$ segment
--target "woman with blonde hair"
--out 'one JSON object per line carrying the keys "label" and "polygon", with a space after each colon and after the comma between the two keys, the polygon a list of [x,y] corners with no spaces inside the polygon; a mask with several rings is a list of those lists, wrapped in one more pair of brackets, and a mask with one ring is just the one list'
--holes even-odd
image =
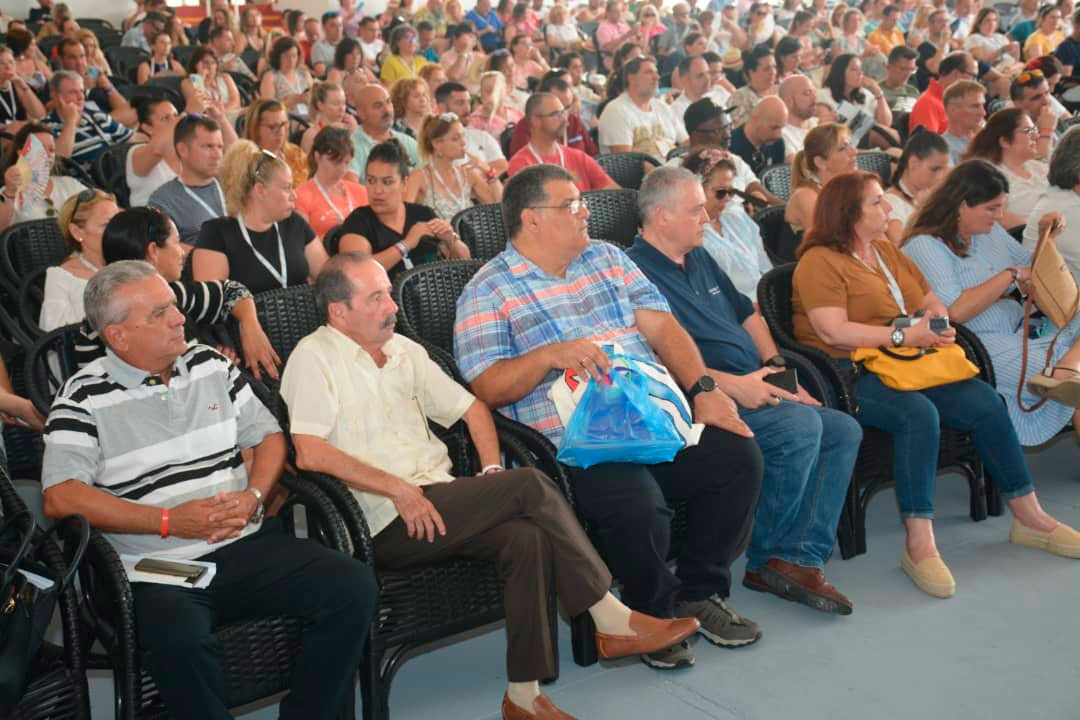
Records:
{"label": "woman with blonde hair", "polygon": [[244,139],[250,140],[260,148],[271,152],[288,165],[292,173],[295,188],[307,179],[308,168],[304,152],[300,147],[288,141],[289,119],[283,104],[277,100],[261,99],[252,103],[247,112],[243,135]]}
{"label": "woman with blonde hair", "polygon": [[458,161],[466,158],[466,144],[464,128],[458,117],[452,113],[426,116],[421,126],[418,141],[419,156],[425,164],[410,174],[405,184],[405,201],[427,205],[433,209],[438,217],[448,221],[459,212],[472,206],[474,199],[485,204],[498,203],[501,198],[501,184],[495,177],[489,182],[481,171],[473,164],[459,165]]}
{"label": "woman with blonde hair", "polygon": [[58,222],[70,255],[62,264],[48,268],[45,278],[44,295],[38,325],[46,332],[65,325],[81,321],[84,316],[82,296],[88,280],[105,265],[102,250],[102,237],[109,220],[120,211],[113,196],[98,189],[85,189],[66,200],[60,210]]}
{"label": "woman with blonde hair", "polygon": [[199,281],[233,279],[243,284],[254,293],[307,283],[316,276],[327,258],[325,249],[307,222],[294,211],[296,198],[291,170],[278,156],[248,141],[239,140],[230,147],[223,161],[221,174],[229,217],[212,219],[202,225],[192,258],[192,277]]}
{"label": "woman with blonde hair", "polygon": [[850,144],[850,133],[847,127],[838,123],[826,123],[811,130],[806,136],[803,149],[795,154],[791,166],[791,182],[792,194],[785,210],[785,219],[796,233],[809,228],[818,194],[822,186],[835,176],[855,170],[856,149]]}
{"label": "woman with blonde hair", "polygon": [[916,48],[923,43],[927,41],[929,30],[929,19],[936,7],[932,4],[923,4],[918,7],[913,20],[907,32],[906,43],[909,47]]}
{"label": "woman with blonde hair", "polygon": [[350,133],[354,132],[358,126],[356,120],[347,111],[347,105],[344,91],[341,86],[330,82],[318,82],[311,89],[311,126],[306,129],[301,139],[300,148],[306,154],[310,154],[312,145],[316,136],[324,127],[334,127],[343,129]]}
{"label": "woman with blonde hair", "polygon": [[393,128],[414,138],[418,137],[421,123],[432,111],[431,100],[426,83],[420,78],[401,78],[390,89],[390,98],[393,108],[395,118]]}
{"label": "woman with blonde hair", "polygon": [[251,47],[257,52],[263,51],[266,32],[263,28],[261,12],[255,7],[247,6],[240,12],[239,31],[236,36],[236,46],[235,51],[238,55],[243,53],[246,48]]}
{"label": "woman with blonde hair", "polygon": [[560,2],[552,6],[548,13],[544,36],[548,48],[562,52],[582,49],[584,42],[574,21],[564,5]]}
{"label": "woman with blonde hair", "polygon": [[75,38],[83,45],[86,55],[88,66],[97,68],[100,74],[111,76],[112,74],[111,68],[103,53],[96,35],[91,31],[87,29],[81,29],[75,34]]}
{"label": "woman with blonde hair", "polygon": [[480,102],[467,119],[467,125],[472,128],[483,130],[492,134],[497,140],[510,123],[520,122],[523,117],[523,112],[507,106],[505,102],[507,84],[505,76],[501,73],[496,71],[489,71],[482,74],[480,80]]}

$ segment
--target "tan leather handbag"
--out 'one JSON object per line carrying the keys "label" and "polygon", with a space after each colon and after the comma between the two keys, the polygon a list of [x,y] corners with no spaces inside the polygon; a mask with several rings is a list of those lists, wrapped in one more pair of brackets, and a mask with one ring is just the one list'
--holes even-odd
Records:
{"label": "tan leather handbag", "polygon": [[1043,372],[1051,365],[1054,347],[1062,331],[1073,319],[1080,308],[1080,291],[1075,278],[1058,250],[1056,244],[1050,237],[1056,228],[1054,223],[1041,233],[1033,255],[1031,266],[1031,290],[1025,303],[1021,379],[1017,389],[1017,404],[1023,412],[1032,412],[1046,402],[1045,397],[1030,407],[1025,407],[1022,398],[1022,391],[1026,383],[1027,374],[1029,329],[1033,302],[1058,329],[1047,350]]}

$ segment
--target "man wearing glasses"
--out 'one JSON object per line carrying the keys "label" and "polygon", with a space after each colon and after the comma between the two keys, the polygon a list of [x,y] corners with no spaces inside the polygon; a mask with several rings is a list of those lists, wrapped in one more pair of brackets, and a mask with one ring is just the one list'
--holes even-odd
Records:
{"label": "man wearing glasses", "polygon": [[144,50],[149,53],[151,49],[151,39],[157,34],[165,30],[166,18],[162,14],[155,12],[149,12],[141,22],[130,29],[123,36],[121,45],[127,47],[136,47]]}
{"label": "man wearing glasses", "polygon": [[580,150],[567,146],[564,142],[569,112],[554,94],[543,92],[531,95],[525,106],[525,119],[529,129],[529,135],[525,145],[512,156],[507,172],[511,178],[525,168],[534,164],[547,163],[557,165],[568,171],[574,178],[574,183],[581,192],[604,189],[618,189],[619,187],[593,159]]}
{"label": "man wearing glasses", "polygon": [[[633,609],[659,617],[696,617],[707,640],[725,647],[745,646],[760,638],[760,629],[727,606],[731,566],[747,537],[761,481],[761,455],[730,397],[717,389],[694,342],[675,319],[666,300],[621,250],[607,243],[588,239],[587,212],[570,172],[550,164],[527,167],[507,182],[501,208],[510,244],[474,275],[458,300],[453,350],[460,369],[479,399],[543,433],[557,447],[565,432],[549,390],[564,371],[603,382],[611,362],[599,343],[617,341],[627,353],[661,361],[688,394],[696,422],[707,425],[698,444],[681,451],[672,462],[655,465],[605,463],[585,469],[569,468],[576,502],[592,529],[612,573],[623,582],[622,600]],[[675,573],[668,568],[672,511],[667,503],[685,501],[689,509],[687,534]],[[652,667],[673,668],[694,663],[689,645],[683,643],[641,657]]]}
{"label": "man wearing glasses", "polygon": [[928,130],[941,134],[948,130],[948,118],[946,114],[943,100],[944,92],[954,83],[960,80],[975,80],[977,76],[977,63],[971,55],[965,52],[957,52],[946,56],[940,63],[937,78],[931,78],[928,87],[919,97],[909,116],[909,130],[913,132],[920,124]]}
{"label": "man wearing glasses", "polygon": [[657,53],[662,56],[670,54],[680,47],[685,37],[693,28],[690,21],[690,7],[684,3],[677,3],[672,10],[674,21],[660,37],[658,41]]}
{"label": "man wearing glasses", "polygon": [[58,70],[50,80],[50,87],[57,106],[44,118],[43,123],[48,126],[56,137],[56,157],[68,158],[81,165],[87,166],[109,146],[126,142],[133,133],[85,97],[83,78],[77,73],[67,70]]}
{"label": "man wearing glasses", "polygon": [[1050,89],[1043,72],[1039,70],[1028,70],[1017,76],[1010,85],[1010,97],[1015,107],[1023,109],[1039,131],[1036,149],[1037,157],[1045,160],[1049,158],[1056,143],[1056,130],[1058,119],[1050,105]]}

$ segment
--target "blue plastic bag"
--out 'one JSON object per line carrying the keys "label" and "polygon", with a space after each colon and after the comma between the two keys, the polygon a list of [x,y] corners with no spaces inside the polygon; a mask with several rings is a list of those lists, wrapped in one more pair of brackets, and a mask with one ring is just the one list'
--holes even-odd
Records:
{"label": "blue plastic bag", "polygon": [[[661,397],[671,394],[671,389],[640,372],[631,357],[620,355],[614,357],[609,385],[591,378],[567,425],[557,456],[558,461],[571,466],[585,468],[604,462],[622,462],[653,464],[671,461],[687,442],[675,427],[671,417],[658,406],[651,394]],[[687,423],[692,422],[681,406],[679,410]]]}

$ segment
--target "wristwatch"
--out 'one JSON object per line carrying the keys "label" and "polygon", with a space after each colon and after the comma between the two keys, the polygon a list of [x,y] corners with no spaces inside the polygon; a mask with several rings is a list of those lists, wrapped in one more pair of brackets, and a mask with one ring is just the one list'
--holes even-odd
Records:
{"label": "wristwatch", "polygon": [[786,360],[781,354],[777,354],[764,361],[762,367],[786,368]]}
{"label": "wristwatch", "polygon": [[891,334],[891,342],[894,347],[900,347],[903,345],[905,337],[903,329],[899,328],[895,328]]}
{"label": "wristwatch", "polygon": [[246,490],[254,495],[257,501],[257,507],[247,522],[250,524],[255,523],[260,523],[263,519],[265,512],[262,493],[257,488],[248,486]]}
{"label": "wristwatch", "polygon": [[688,401],[692,402],[696,395],[702,392],[710,392],[716,389],[716,383],[713,377],[707,374],[699,378],[686,392],[686,397]]}

